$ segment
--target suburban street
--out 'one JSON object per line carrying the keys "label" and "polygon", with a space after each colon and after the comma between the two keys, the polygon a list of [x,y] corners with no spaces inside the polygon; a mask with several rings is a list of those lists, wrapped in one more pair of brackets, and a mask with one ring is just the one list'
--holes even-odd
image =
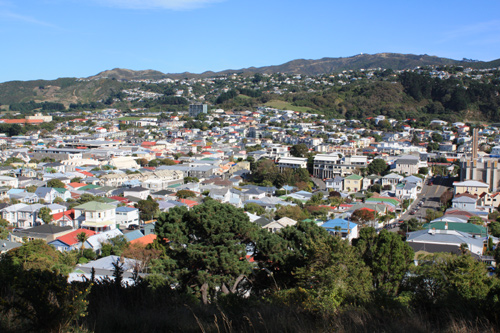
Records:
{"label": "suburban street", "polygon": [[[440,198],[442,194],[450,188],[453,182],[453,178],[449,178],[435,177],[433,185],[427,185],[427,182],[425,183],[421,192],[417,197],[417,198],[402,216],[397,220],[408,220],[411,218],[415,218],[420,221],[424,221],[426,214],[426,209],[433,209],[437,210],[440,206]],[[396,228],[390,229],[390,231],[396,232],[400,229],[397,226]],[[418,203],[423,200],[423,205],[418,208]],[[415,210],[415,214],[411,216],[410,212]]]}

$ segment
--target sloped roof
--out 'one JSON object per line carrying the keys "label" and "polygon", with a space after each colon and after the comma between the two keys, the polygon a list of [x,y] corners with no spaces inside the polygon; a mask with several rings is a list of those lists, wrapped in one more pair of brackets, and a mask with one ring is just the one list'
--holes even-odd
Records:
{"label": "sloped roof", "polygon": [[97,232],[91,230],[85,229],[77,229],[63,236],[56,238],[56,240],[58,240],[70,246],[80,243],[79,242],[77,238],[77,235],[83,232],[89,237],[95,235],[96,233]]}
{"label": "sloped roof", "polygon": [[96,201],[92,201],[85,203],[78,206],[74,207],[74,209],[84,210],[91,211],[101,211],[106,210],[115,209],[115,206]]}

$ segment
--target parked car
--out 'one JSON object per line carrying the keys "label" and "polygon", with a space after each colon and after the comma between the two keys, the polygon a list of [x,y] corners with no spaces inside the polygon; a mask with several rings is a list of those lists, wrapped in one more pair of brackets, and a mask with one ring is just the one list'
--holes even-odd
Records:
{"label": "parked car", "polygon": [[126,228],[129,230],[137,230],[141,227],[139,225],[135,224],[131,224]]}

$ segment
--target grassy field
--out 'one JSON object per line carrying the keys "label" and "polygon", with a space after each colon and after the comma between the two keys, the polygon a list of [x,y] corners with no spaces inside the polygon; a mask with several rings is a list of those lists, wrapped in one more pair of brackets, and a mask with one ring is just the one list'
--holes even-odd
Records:
{"label": "grassy field", "polygon": [[310,109],[312,108],[295,106],[290,103],[284,101],[278,100],[271,100],[265,104],[266,106],[283,110],[289,110],[301,112],[310,112],[314,110]]}
{"label": "grassy field", "polygon": [[126,121],[139,120],[143,118],[146,118],[144,117],[121,117],[116,119],[119,121]]}

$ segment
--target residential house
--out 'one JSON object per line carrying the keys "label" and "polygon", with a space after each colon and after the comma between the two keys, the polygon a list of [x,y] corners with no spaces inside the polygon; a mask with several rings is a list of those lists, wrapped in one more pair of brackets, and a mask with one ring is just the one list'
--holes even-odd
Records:
{"label": "residential house", "polygon": [[322,224],[321,227],[326,229],[330,234],[336,235],[340,235],[343,239],[347,239],[350,243],[354,239],[359,237],[359,225],[351,221],[345,219],[337,218],[328,221]]}
{"label": "residential house", "polygon": [[326,188],[329,189],[333,191],[342,192],[343,190],[343,186],[344,178],[340,176],[335,176],[333,179],[331,178],[325,180]]}
{"label": "residential house", "polygon": [[146,200],[148,196],[149,196],[151,192],[150,189],[142,187],[143,186],[137,186],[139,187],[134,187],[126,189],[125,189],[123,194],[125,197],[132,196],[130,197],[135,197],[144,200]]}
{"label": "residential house", "polygon": [[36,239],[41,239],[47,242],[50,242],[54,240],[58,237],[60,237],[69,233],[73,230],[71,227],[59,227],[54,225],[48,224],[43,224],[38,226],[33,227],[22,230],[13,231],[10,236],[10,240],[16,242],[22,243]]}
{"label": "residential house", "polygon": [[456,195],[455,196],[452,200],[452,208],[456,208],[467,211],[475,211],[477,207],[477,195],[473,195],[468,193],[464,193]]}
{"label": "residential house", "polygon": [[294,220],[287,217],[284,217],[276,221],[273,221],[262,227],[272,232],[275,232],[287,226],[292,226],[294,225],[298,222]]}
{"label": "residential house", "polygon": [[423,251],[431,253],[440,252],[444,252],[461,253],[460,248],[461,244],[466,244],[471,254],[477,257],[481,257],[483,252],[484,244],[484,239],[464,232],[453,230],[444,230],[431,229],[427,230],[423,230],[407,233],[407,243],[412,247],[415,252]]}
{"label": "residential house", "polygon": [[357,192],[361,190],[362,188],[363,181],[363,177],[355,174],[352,174],[344,178],[343,189],[346,192]]}
{"label": "residential house", "polygon": [[75,213],[75,219],[78,221],[81,228],[92,230],[98,234],[106,231],[116,229],[116,215],[115,206],[95,201],[91,201],[84,204],[74,207]]}
{"label": "residential house", "polygon": [[383,177],[382,176],[381,182],[382,188],[387,189],[393,190],[398,183],[404,179],[404,177],[398,174],[392,173],[391,173],[387,175]]}
{"label": "residential house", "polygon": [[480,181],[472,180],[465,180],[467,181],[457,182],[453,183],[454,189],[454,193],[455,195],[465,193],[467,193],[480,196],[483,192],[489,192],[489,184]]}
{"label": "residential house", "polygon": [[118,225],[119,223],[120,228],[126,228],[133,224],[134,225],[140,225],[139,212],[140,211],[136,208],[129,207],[125,206],[121,206],[123,207],[117,207],[116,210],[116,221]]}
{"label": "residential house", "polygon": [[89,237],[95,235],[95,232],[87,229],[77,229],[57,238],[47,244],[54,246],[58,251],[64,252],[74,250],[78,250],[81,248],[81,244],[77,236],[83,232]]}

